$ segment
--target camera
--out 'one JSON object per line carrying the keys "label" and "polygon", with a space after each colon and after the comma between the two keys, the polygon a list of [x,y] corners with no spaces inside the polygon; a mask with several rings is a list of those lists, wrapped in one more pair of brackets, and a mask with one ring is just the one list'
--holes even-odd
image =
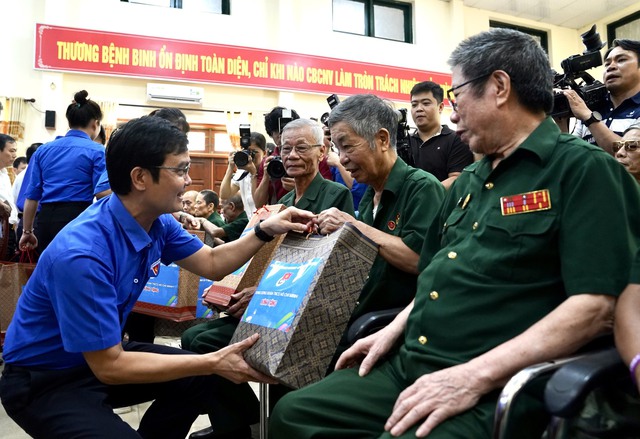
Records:
{"label": "camera", "polygon": [[255,155],[255,151],[250,149],[251,141],[251,133],[249,124],[240,124],[239,128],[240,136],[240,142],[241,150],[235,153],[233,157],[234,163],[239,167],[243,167],[247,165],[249,161],[253,159]]}
{"label": "camera", "polygon": [[[339,98],[336,94],[332,94],[327,98],[327,102],[329,105],[330,109],[332,109],[340,103],[340,99]],[[328,127],[328,119],[330,115],[330,112],[326,112],[321,116],[320,121],[323,125]]]}
{"label": "camera", "polygon": [[279,179],[286,176],[286,171],[284,165],[280,156],[273,156],[273,159],[267,164],[266,171],[271,179]]}
{"label": "camera", "polygon": [[[594,24],[589,30],[581,35],[582,41],[586,49],[581,55],[572,55],[560,63],[564,73],[560,74],[554,71],[554,88],[571,88],[582,98],[589,109],[602,111],[606,110],[606,100],[608,92],[603,84],[584,71],[604,64],[601,57],[600,50],[607,44],[602,42]],[[568,100],[562,93],[555,93],[551,117],[562,117],[573,116]]]}
{"label": "camera", "polygon": [[398,123],[396,139],[396,149],[398,156],[410,166],[414,166],[414,161],[410,145],[409,128],[407,120],[407,109],[403,108],[396,111],[398,118]]}

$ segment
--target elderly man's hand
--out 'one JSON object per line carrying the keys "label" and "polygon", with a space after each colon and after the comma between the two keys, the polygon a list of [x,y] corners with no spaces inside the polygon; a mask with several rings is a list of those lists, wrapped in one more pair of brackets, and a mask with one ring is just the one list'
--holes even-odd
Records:
{"label": "elderly man's hand", "polygon": [[421,376],[421,377],[400,394],[397,399],[391,415],[385,425],[385,430],[390,432],[394,436],[400,435],[422,419],[427,418],[418,429],[416,433],[416,437],[425,437],[438,425],[447,419],[463,412],[475,406],[479,400],[490,389],[484,389],[477,377],[477,371],[471,369],[468,364],[462,364]]}
{"label": "elderly man's hand", "polygon": [[349,222],[353,223],[357,220],[350,215],[341,211],[334,207],[333,207],[322,212],[318,216],[318,228],[320,233],[324,234],[328,234],[333,232],[341,227],[345,222]]}
{"label": "elderly man's hand", "polygon": [[233,317],[239,319],[241,318],[255,292],[257,287],[254,286],[246,288],[239,292],[231,295],[232,303],[227,309],[227,313]]}

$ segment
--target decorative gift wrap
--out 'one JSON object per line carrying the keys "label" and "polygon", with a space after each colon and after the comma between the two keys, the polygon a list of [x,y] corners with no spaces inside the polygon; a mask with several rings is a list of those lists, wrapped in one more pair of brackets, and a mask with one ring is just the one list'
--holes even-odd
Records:
{"label": "decorative gift wrap", "polygon": [[[255,255],[241,267],[221,280],[215,282],[206,290],[204,298],[205,301],[215,306],[223,309],[227,308],[230,302],[230,296],[235,293],[241,291],[245,288],[257,285],[264,272],[272,258],[278,246],[284,239],[284,235],[277,235],[274,240],[263,245]],[[251,231],[259,221],[264,220],[276,214],[285,209],[285,205],[280,204],[263,206],[255,213],[245,228],[241,236],[243,236]]]}
{"label": "decorative gift wrap", "polygon": [[[157,276],[150,278],[134,306],[133,311],[178,322],[196,319],[196,308],[203,291],[212,281],[208,280],[181,268],[174,263],[167,266],[161,263]],[[204,240],[204,231],[197,231],[193,233],[201,240]]]}
{"label": "decorative gift wrap", "polygon": [[31,259],[26,253],[22,253],[19,263],[3,262],[0,263],[0,332],[5,332],[12,319],[19,297],[23,289],[35,268],[35,264],[30,262],[25,262]]}
{"label": "decorative gift wrap", "polygon": [[314,235],[308,238],[295,233],[289,233],[280,245],[259,284],[234,334],[232,342],[237,342],[257,332],[261,335],[259,341],[244,353],[246,361],[260,371],[275,378],[281,383],[294,388],[299,388],[322,379],[337,347],[378,251],[377,245],[356,229],[353,225],[346,223],[341,229],[327,236]]}

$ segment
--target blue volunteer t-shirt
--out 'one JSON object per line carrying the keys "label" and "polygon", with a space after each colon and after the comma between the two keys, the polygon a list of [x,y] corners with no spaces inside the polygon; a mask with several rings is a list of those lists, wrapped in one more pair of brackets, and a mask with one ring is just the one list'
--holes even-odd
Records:
{"label": "blue volunteer t-shirt", "polygon": [[114,195],[103,199],[91,206],[61,231],[42,255],[18,302],[16,312],[7,332],[3,355],[6,364],[47,369],[63,369],[86,364],[82,352],[106,349],[120,343],[124,322],[149,278],[156,275],[161,261],[167,265],[190,256],[203,246],[201,241],[184,230],[171,215],[161,215],[147,233],[124,207],[119,197]]}

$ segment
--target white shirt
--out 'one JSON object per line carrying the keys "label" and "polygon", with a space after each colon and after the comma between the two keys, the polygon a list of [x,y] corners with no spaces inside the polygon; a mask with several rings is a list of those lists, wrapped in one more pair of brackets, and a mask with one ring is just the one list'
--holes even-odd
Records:
{"label": "white shirt", "polygon": [[14,202],[17,202],[19,194],[24,178],[26,174],[27,165],[23,171],[19,174],[16,177],[13,184],[12,191],[13,198]]}
{"label": "white shirt", "polygon": [[8,202],[11,207],[11,213],[9,219],[9,223],[13,225],[18,223],[18,212],[13,197],[11,183],[7,168],[2,168],[4,169],[0,169],[0,201],[4,202]]}
{"label": "white shirt", "polygon": [[[252,192],[252,180],[256,177],[247,171],[241,170],[237,170],[232,179],[231,184],[236,186],[239,188],[242,200],[244,205],[244,209],[249,219],[251,218],[252,214],[256,211],[256,207],[253,199]],[[240,179],[245,172],[247,174],[244,178]]]}

